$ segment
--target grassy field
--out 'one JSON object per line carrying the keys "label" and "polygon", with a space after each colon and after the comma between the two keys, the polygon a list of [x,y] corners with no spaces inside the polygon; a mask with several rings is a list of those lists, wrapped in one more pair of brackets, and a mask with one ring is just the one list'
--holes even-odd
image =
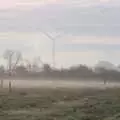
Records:
{"label": "grassy field", "polygon": [[0,92],[0,120],[120,120],[120,89],[108,89],[104,90],[86,89],[14,89],[13,93],[7,94],[9,93],[5,90]]}

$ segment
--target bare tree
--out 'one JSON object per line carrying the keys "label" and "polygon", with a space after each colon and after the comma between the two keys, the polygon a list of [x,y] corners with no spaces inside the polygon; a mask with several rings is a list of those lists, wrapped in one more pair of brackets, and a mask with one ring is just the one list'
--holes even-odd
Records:
{"label": "bare tree", "polygon": [[3,58],[4,56],[4,58],[7,62],[7,69],[9,73],[9,76],[11,74],[12,66],[12,58],[14,54],[14,51],[10,50],[6,50],[4,53]]}
{"label": "bare tree", "polygon": [[[7,67],[9,76],[11,76],[13,73],[16,67],[19,63],[22,57],[21,52],[13,50],[6,50],[4,53],[3,58],[4,56],[4,58],[7,62]],[[12,90],[11,81],[9,81],[9,92],[13,91]]]}
{"label": "bare tree", "polygon": [[32,67],[32,63],[28,60],[27,59],[23,59],[23,61],[26,67],[28,72],[30,72]]}
{"label": "bare tree", "polygon": [[15,63],[13,64],[13,68],[11,69],[15,70],[16,68],[16,67],[22,59],[22,55],[20,51],[17,51],[13,54],[15,54]]}
{"label": "bare tree", "polygon": [[4,58],[7,62],[8,71],[11,75],[12,73],[15,69],[16,67],[19,63],[22,58],[22,55],[20,51],[10,50],[6,50],[4,53]]}

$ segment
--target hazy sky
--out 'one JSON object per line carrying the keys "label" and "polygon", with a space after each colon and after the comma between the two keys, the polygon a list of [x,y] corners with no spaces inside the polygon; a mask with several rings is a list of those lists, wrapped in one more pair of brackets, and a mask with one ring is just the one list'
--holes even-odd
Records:
{"label": "hazy sky", "polygon": [[43,61],[46,62],[52,63],[51,53],[52,47],[52,41],[45,36],[41,31],[44,31],[55,37],[59,34],[62,36],[56,40],[56,62],[58,66],[68,66],[72,64],[77,64],[82,63],[80,64],[94,65],[99,60],[107,60],[115,64],[120,64],[120,15],[119,17],[120,11],[120,0],[4,0],[0,0],[0,56],[2,56],[4,49],[14,49],[19,50],[23,53],[26,58],[30,58],[40,56]]}

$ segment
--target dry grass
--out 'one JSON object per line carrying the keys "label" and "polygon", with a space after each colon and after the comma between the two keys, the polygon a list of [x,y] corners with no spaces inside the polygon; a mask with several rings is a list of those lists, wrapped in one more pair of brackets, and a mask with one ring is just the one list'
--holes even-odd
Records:
{"label": "dry grass", "polygon": [[120,96],[119,89],[96,90],[94,89],[63,89],[57,88],[55,89],[14,89],[13,93],[8,94],[7,90],[1,91],[0,96],[0,120],[119,120],[120,118]]}

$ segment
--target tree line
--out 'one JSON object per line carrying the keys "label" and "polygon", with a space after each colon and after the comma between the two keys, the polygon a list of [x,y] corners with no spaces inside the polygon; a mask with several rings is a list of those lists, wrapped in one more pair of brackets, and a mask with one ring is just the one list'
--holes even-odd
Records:
{"label": "tree line", "polygon": [[[69,79],[93,79],[91,80],[96,79],[116,80],[120,80],[120,72],[116,70],[105,69],[104,67],[95,67],[93,68],[89,67],[86,65],[79,64],[79,65],[68,67],[70,68],[61,68],[59,69],[51,67],[52,66],[41,61],[39,57],[37,59],[34,63],[29,62],[28,60],[24,60],[23,56],[22,56],[21,52],[13,50],[6,50],[3,55],[4,60],[5,58],[6,64],[0,66],[0,77],[7,77],[11,78],[16,77],[16,79],[19,78],[38,78],[38,79],[43,78],[51,78]],[[41,64],[41,67],[38,65]]]}

